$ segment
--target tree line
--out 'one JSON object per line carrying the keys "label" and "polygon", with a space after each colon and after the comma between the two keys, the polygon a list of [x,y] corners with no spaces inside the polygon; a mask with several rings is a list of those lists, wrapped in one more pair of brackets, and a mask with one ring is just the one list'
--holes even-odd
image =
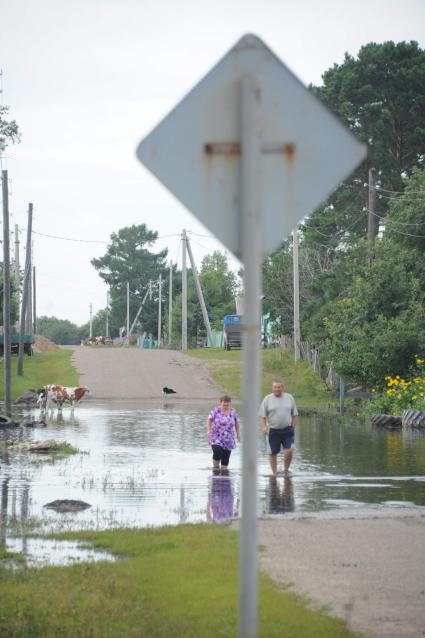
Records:
{"label": "tree line", "polygon": [[[412,366],[416,354],[423,353],[425,345],[425,163],[425,53],[416,42],[386,43],[380,44],[371,43],[361,48],[356,58],[346,54],[344,62],[324,72],[322,86],[310,88],[368,147],[368,157],[354,174],[335,191],[299,228],[300,254],[300,317],[302,337],[320,348],[322,361],[326,360],[346,379],[369,387],[380,384],[386,375],[405,375]],[[265,261],[263,269],[264,305],[284,331],[291,331],[292,315],[292,245],[289,239]],[[368,214],[368,175],[370,167],[376,169],[374,253],[370,260],[367,240]]]}

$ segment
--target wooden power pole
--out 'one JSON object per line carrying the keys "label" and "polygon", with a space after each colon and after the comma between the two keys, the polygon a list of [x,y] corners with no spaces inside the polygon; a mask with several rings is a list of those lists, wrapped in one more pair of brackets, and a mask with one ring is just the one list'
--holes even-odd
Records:
{"label": "wooden power pole", "polygon": [[375,215],[375,169],[370,167],[368,175],[368,259],[369,265],[371,264],[374,256],[374,248],[376,232]]}
{"label": "wooden power pole", "polygon": [[24,281],[22,299],[19,338],[18,365],[17,370],[18,376],[23,376],[24,341],[25,329],[29,289],[29,284],[31,280],[31,251],[33,204],[29,202],[28,213],[27,235],[26,250],[25,266],[24,277]]}
{"label": "wooden power pole", "polygon": [[187,265],[187,248],[186,243],[187,237],[185,228],[182,232],[182,339],[181,346],[182,350],[187,350]]}
{"label": "wooden power pole", "polygon": [[301,338],[299,312],[299,266],[298,243],[298,238],[297,227],[293,231],[293,285],[294,309],[293,307],[294,324],[293,331],[294,343],[295,363],[300,359],[300,344]]}
{"label": "wooden power pole", "polygon": [[3,169],[2,174],[3,219],[3,329],[4,367],[4,385],[5,411],[7,416],[11,416],[11,333],[10,310],[10,250],[9,221],[8,190],[8,172]]}

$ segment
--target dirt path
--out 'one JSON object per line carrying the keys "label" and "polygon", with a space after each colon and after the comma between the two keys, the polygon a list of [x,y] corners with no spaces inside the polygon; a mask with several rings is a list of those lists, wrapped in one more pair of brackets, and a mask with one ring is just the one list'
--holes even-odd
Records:
{"label": "dirt path", "polygon": [[264,548],[260,555],[261,567],[277,582],[290,584],[293,591],[306,595],[318,606],[328,606],[330,614],[344,618],[351,629],[371,638],[417,638],[425,635],[425,553],[423,548],[425,535],[425,517],[420,517],[416,512],[409,518],[402,511],[374,519],[372,510],[364,512],[366,519],[322,520],[316,518],[292,520],[261,520],[259,527],[259,539]]}
{"label": "dirt path", "polygon": [[175,390],[178,395],[172,395],[174,399],[217,399],[221,390],[210,376],[205,366],[195,359],[176,351],[164,350],[151,350],[136,348],[125,348],[74,346],[73,362],[79,374],[80,384],[89,386],[90,397],[96,399],[162,399],[162,387],[166,386]]}

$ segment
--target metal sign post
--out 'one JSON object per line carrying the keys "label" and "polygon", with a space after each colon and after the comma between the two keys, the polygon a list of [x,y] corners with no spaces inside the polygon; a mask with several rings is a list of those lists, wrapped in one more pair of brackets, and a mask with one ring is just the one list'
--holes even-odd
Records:
{"label": "metal sign post", "polygon": [[262,257],[275,249],[303,217],[311,213],[326,197],[363,159],[366,149],[297,79],[261,40],[253,35],[245,35],[236,44],[138,146],[137,155],[141,162],[211,231],[244,263],[245,307],[243,321],[243,375],[242,516],[240,532],[240,601],[239,638],[254,638],[257,633],[257,444],[260,373],[260,282]]}
{"label": "metal sign post", "polygon": [[243,317],[243,395],[242,414],[244,427],[242,445],[242,511],[239,553],[240,560],[239,605],[239,638],[254,638],[257,633],[257,587],[258,575],[257,508],[257,444],[260,373],[260,297],[261,283],[260,279],[262,246],[259,236],[261,232],[261,148],[260,91],[257,83],[254,78],[246,76],[241,79],[240,88],[240,118],[241,128],[240,187],[243,222],[241,230],[242,234],[242,253],[244,265],[244,288],[245,310]]}

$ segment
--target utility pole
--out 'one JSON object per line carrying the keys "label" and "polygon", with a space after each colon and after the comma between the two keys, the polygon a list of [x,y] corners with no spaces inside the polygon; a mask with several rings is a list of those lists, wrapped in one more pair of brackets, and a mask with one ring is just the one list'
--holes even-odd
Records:
{"label": "utility pole", "polygon": [[140,306],[133,322],[130,328],[130,334],[132,334],[136,324],[139,317],[144,304],[148,296],[149,292],[149,285],[147,290]]}
{"label": "utility pole", "polygon": [[162,276],[160,273],[159,277],[159,281],[158,284],[159,288],[158,309],[158,346],[157,344],[158,349],[160,348],[161,336],[162,311]]}
{"label": "utility pole", "polygon": [[36,333],[37,324],[36,315],[36,268],[37,267],[33,266],[33,330],[35,335]]}
{"label": "utility pole", "polygon": [[181,346],[182,350],[187,350],[187,265],[186,267],[187,249],[186,247],[187,243],[187,238],[186,231],[187,230],[183,229],[182,234],[182,342]]}
{"label": "utility pole", "polygon": [[15,266],[14,270],[15,290],[17,305],[18,310],[20,306],[20,266],[19,243],[19,228],[17,224],[15,224]]}
{"label": "utility pole", "polygon": [[293,231],[293,277],[294,315],[294,326],[293,330],[295,363],[300,359],[300,343],[301,339],[299,313],[299,266],[298,243],[298,236],[297,227]]}
{"label": "utility pole", "polygon": [[370,266],[374,256],[374,248],[376,231],[375,230],[376,225],[375,222],[375,169],[370,167],[368,174],[368,261]]}
{"label": "utility pole", "polygon": [[130,299],[129,282],[127,282],[127,312],[126,333],[126,344],[129,345],[130,343],[130,336],[129,332],[130,328]]}
{"label": "utility pole", "polygon": [[169,301],[168,324],[168,345],[170,346],[172,342],[172,281],[173,271],[172,267],[173,267],[172,263],[170,260],[169,275]]}
{"label": "utility pole", "polygon": [[199,301],[201,308],[203,316],[205,326],[207,333],[208,338],[210,342],[210,346],[213,347],[213,338],[208,315],[199,279],[190,244],[189,238],[186,236],[186,244],[187,250],[189,257],[194,278]]}
{"label": "utility pole", "polygon": [[5,411],[7,416],[11,416],[11,334],[10,311],[10,248],[9,225],[8,185],[8,172],[3,169],[2,174],[3,221],[3,333],[4,365],[4,385]]}
{"label": "utility pole", "polygon": [[90,316],[89,323],[89,336],[91,339],[93,335],[92,328],[92,305],[90,302],[89,309]]}
{"label": "utility pole", "polygon": [[33,334],[33,325],[32,321],[33,315],[33,301],[32,278],[32,240],[29,249],[29,267],[28,290],[27,310],[26,315],[26,334]]}
{"label": "utility pole", "polygon": [[107,297],[106,302],[107,300],[106,307],[106,326],[105,328],[106,332],[105,336],[109,336],[109,289],[107,292]]}
{"label": "utility pole", "polygon": [[27,235],[26,248],[24,280],[21,309],[21,313],[19,337],[19,342],[18,363],[17,372],[18,376],[23,376],[24,339],[25,329],[25,320],[27,312],[27,307],[29,291],[29,283],[31,279],[31,251],[33,204],[29,202],[28,213]]}

